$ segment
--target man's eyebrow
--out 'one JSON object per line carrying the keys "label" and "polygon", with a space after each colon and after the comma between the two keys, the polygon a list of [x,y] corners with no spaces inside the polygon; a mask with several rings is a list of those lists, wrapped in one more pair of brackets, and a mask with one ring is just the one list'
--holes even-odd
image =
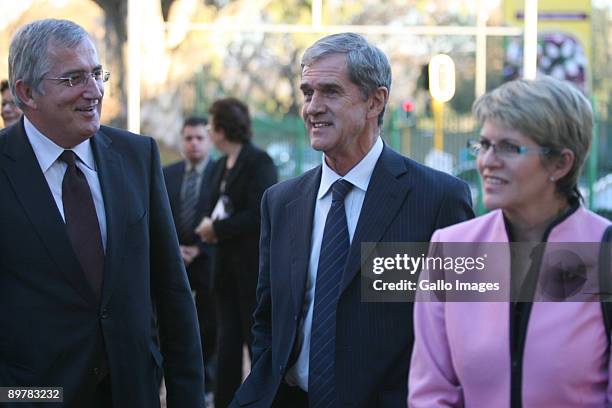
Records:
{"label": "man's eyebrow", "polygon": [[[330,83],[319,83],[317,87],[318,88],[324,91],[335,90],[339,90],[343,88],[338,84],[333,82],[328,82]],[[303,91],[312,89],[313,87],[306,83],[302,83],[299,88]]]}
{"label": "man's eyebrow", "polygon": [[320,88],[325,91],[335,90],[339,90],[342,88],[339,84],[335,83],[324,83],[322,84],[321,84]]}
{"label": "man's eyebrow", "polygon": [[[89,71],[78,69],[73,69],[75,70],[66,71],[61,74],[61,76],[65,76],[70,75],[76,73],[88,72]],[[95,66],[91,71],[92,72],[100,70],[103,68],[101,64],[99,64]]]}

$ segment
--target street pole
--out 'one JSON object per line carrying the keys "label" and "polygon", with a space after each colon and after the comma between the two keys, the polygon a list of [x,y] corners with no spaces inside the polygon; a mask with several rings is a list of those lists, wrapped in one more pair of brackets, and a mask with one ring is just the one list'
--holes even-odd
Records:
{"label": "street pole", "polygon": [[141,42],[141,33],[142,33],[139,14],[142,5],[140,0],[128,0],[128,13],[127,18],[128,30],[127,71],[127,86],[128,130],[134,133],[140,133],[140,84],[141,62],[140,48]]}

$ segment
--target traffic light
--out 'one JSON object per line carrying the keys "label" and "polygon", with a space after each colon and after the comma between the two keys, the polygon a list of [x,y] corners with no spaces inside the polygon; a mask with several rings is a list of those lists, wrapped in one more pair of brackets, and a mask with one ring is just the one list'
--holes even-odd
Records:
{"label": "traffic light", "polygon": [[405,100],[402,104],[402,109],[408,122],[408,126],[415,126],[416,124],[415,111],[414,113],[415,107],[415,103],[411,100]]}

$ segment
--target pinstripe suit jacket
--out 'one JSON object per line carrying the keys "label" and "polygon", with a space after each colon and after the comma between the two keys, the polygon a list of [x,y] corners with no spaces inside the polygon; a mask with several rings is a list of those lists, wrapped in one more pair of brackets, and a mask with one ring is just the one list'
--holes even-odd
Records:
{"label": "pinstripe suit jacket", "polygon": [[[426,167],[402,156],[385,146],[375,166],[362,208],[343,274],[337,310],[336,365],[336,383],[340,405],[358,407],[397,407],[406,405],[408,369],[413,342],[412,303],[361,303],[360,264],[361,242],[427,242],[435,229],[473,217],[468,186],[457,179]],[[321,177],[320,166],[296,178],[273,186],[265,193],[262,202],[259,281],[257,292],[258,304],[255,314],[252,372],[236,395],[234,405],[269,408],[288,367],[294,363],[292,354],[302,312],[310,252],[315,201]]]}

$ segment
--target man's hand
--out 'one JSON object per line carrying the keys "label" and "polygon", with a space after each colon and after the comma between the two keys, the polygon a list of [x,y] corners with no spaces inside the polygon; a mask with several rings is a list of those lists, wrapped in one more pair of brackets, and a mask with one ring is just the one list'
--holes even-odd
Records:
{"label": "man's hand", "polygon": [[211,244],[217,243],[218,241],[214,228],[212,219],[209,217],[205,217],[195,231],[201,238],[205,242]]}
{"label": "man's hand", "polygon": [[188,246],[184,245],[180,245],[180,249],[182,258],[186,267],[190,265],[196,257],[200,254],[200,250],[198,246],[196,245]]}

